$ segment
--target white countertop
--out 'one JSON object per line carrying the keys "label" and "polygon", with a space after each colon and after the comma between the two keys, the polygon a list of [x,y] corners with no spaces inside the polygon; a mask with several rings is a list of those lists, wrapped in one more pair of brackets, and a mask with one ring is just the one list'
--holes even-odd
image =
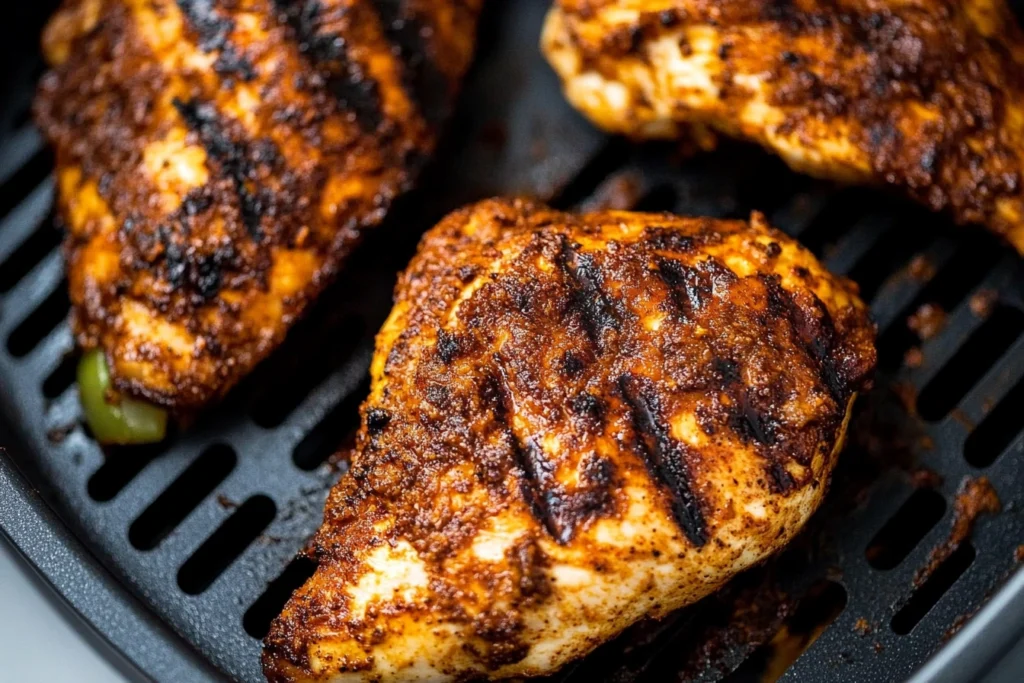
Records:
{"label": "white countertop", "polygon": [[16,553],[4,539],[0,536],[0,663],[0,681],[6,683],[129,683],[127,679],[78,631],[56,600],[59,600]]}

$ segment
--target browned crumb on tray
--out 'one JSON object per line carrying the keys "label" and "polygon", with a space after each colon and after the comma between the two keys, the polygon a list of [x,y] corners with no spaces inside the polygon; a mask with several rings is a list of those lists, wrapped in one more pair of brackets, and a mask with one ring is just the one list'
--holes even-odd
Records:
{"label": "browned crumb on tray", "polygon": [[904,365],[910,369],[919,368],[923,363],[924,357],[920,348],[915,346],[908,349],[904,356]]}
{"label": "browned crumb on tray", "polygon": [[915,279],[921,281],[926,281],[931,279],[936,273],[936,268],[933,262],[924,254],[919,254],[911,260],[908,266],[908,273]]}
{"label": "browned crumb on tray", "polygon": [[974,315],[980,318],[986,318],[990,315],[996,304],[998,299],[998,292],[991,289],[982,289],[975,293],[969,301],[969,305],[970,309]]}
{"label": "browned crumb on tray", "polygon": [[940,545],[933,550],[926,565],[917,573],[914,583],[919,586],[965,541],[969,539],[979,517],[984,514],[998,514],[1002,508],[998,495],[986,476],[976,478],[966,477],[961,485],[955,499],[953,524],[949,537]]}
{"label": "browned crumb on tray", "polygon": [[945,325],[947,314],[940,306],[932,303],[926,303],[919,307],[907,320],[907,326],[923,341],[930,339],[937,335]]}

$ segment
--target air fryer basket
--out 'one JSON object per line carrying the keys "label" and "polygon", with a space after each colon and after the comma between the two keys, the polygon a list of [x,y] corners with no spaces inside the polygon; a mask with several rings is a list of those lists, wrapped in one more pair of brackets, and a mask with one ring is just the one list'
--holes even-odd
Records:
{"label": "air fryer basket", "polygon": [[[53,3],[13,3],[0,30],[0,438],[0,527],[68,601],[138,670],[156,680],[259,679],[259,639],[289,594],[313,569],[295,556],[318,524],[327,490],[346,471],[345,459],[331,457],[357,427],[374,333],[387,314],[395,273],[406,264],[422,231],[461,203],[493,194],[536,194],[563,208],[615,206],[742,218],[755,208],[812,248],[831,269],[857,280],[880,328],[881,371],[875,390],[860,403],[848,446],[825,505],[790,549],[708,599],[659,622],[642,623],[556,677],[565,681],[755,680],[789,665],[784,680],[901,680],[936,654],[923,676],[972,676],[1024,632],[1024,573],[1013,575],[1024,554],[1024,270],[1018,257],[979,230],[954,229],[943,219],[875,191],[841,188],[789,172],[779,161],[752,147],[727,143],[716,153],[687,158],[671,145],[632,145],[599,134],[568,107],[536,47],[546,0],[493,0],[484,20],[478,58],[443,148],[419,187],[362,246],[343,275],[281,349],[199,425],[159,446],[101,452],[80,423],[58,233],[53,218],[52,160],[28,116],[33,87],[41,71],[38,33]],[[994,594],[990,607],[953,637]]]}

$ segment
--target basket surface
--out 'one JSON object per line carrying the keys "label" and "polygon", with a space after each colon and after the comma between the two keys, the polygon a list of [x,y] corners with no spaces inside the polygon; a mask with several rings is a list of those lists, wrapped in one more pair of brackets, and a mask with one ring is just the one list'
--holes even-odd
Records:
{"label": "basket surface", "polygon": [[[484,18],[480,53],[444,146],[419,187],[360,248],[341,278],[272,358],[196,426],[159,447],[102,453],[80,424],[58,232],[53,220],[52,160],[27,113],[40,70],[37,34],[51,7],[18,2],[0,31],[3,97],[0,101],[0,434],[43,501],[19,492],[0,501],[0,526],[27,550],[48,548],[43,563],[50,580],[147,674],[159,680],[191,680],[220,675],[243,681],[260,681],[258,636],[311,567],[292,559],[318,525],[326,493],[346,468],[330,456],[357,427],[374,333],[387,314],[395,275],[408,260],[422,231],[453,207],[493,194],[533,194],[569,209],[610,203],[696,215],[744,217],[754,208],[810,246],[832,270],[857,279],[879,325],[882,368],[876,389],[861,405],[852,438],[826,504],[794,546],[779,558],[741,577],[720,594],[658,623],[641,624],[558,677],[565,680],[759,680],[789,646],[811,646],[787,669],[786,680],[893,680],[907,678],[1004,583],[1024,553],[1024,269],[1016,256],[978,230],[955,230],[942,218],[870,190],[843,189],[797,175],[758,149],[728,143],[717,153],[683,161],[669,146],[635,146],[602,137],[568,107],[536,46],[546,4],[543,0],[494,1]],[[984,491],[985,476],[1001,501],[1000,513],[980,515],[970,535],[954,535]],[[20,488],[16,474],[0,466],[0,487]]]}

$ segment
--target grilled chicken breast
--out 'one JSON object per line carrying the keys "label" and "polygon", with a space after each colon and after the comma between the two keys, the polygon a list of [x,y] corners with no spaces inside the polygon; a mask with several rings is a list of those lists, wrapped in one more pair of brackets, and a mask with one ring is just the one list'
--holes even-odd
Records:
{"label": "grilled chicken breast", "polygon": [[53,68],[42,81],[36,105],[37,120],[56,150],[60,213],[67,227],[66,253],[75,332],[81,347],[104,349],[116,389],[186,413],[223,394],[282,340],[289,326],[325,286],[364,231],[381,220],[393,199],[409,186],[434,144],[437,132],[470,59],[479,0],[66,0],[45,31],[44,51]]}
{"label": "grilled chicken breast", "polygon": [[842,444],[851,403],[866,384],[875,361],[874,329],[852,283],[828,274],[809,252],[754,215],[749,223],[622,212],[567,215],[530,202],[491,200],[455,213],[430,232],[398,285],[394,310],[380,333],[351,471],[332,492],[314,546],[318,571],[291,599],[267,638],[263,664],[270,681],[437,681],[549,674],[646,615],[656,617],[701,598],[792,539],[821,501]]}
{"label": "grilled chicken breast", "polygon": [[557,0],[543,32],[543,50],[562,79],[569,100],[603,129],[640,138],[669,138],[689,133],[709,144],[715,132],[751,140],[780,155],[793,169],[846,182],[889,185],[935,210],[947,211],[957,222],[985,224],[1024,254],[1024,37],[1003,0],[716,0]]}

